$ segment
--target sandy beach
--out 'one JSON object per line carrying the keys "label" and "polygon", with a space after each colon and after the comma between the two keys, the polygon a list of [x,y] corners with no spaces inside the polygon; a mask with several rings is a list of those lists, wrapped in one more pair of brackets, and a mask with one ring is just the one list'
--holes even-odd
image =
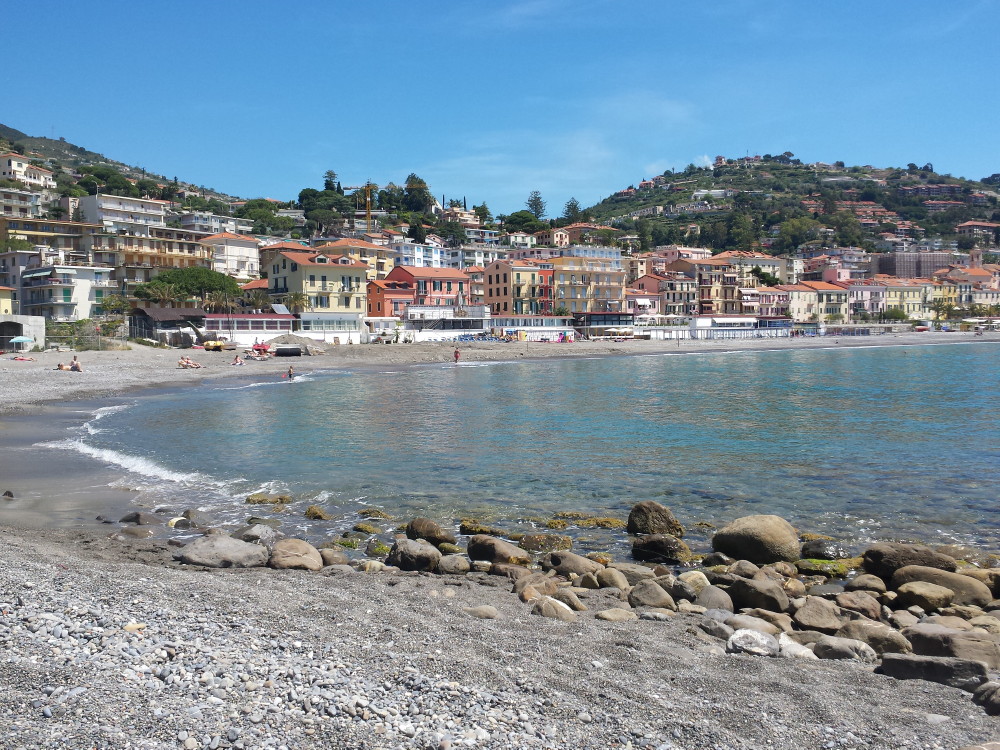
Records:
{"label": "sandy beach", "polygon": [[[954,750],[1000,738],[996,723],[960,689],[920,680],[899,681],[874,673],[870,664],[724,654],[725,643],[699,630],[695,613],[615,623],[594,619],[591,612],[617,606],[616,589],[602,589],[583,596],[588,610],[572,623],[533,616],[502,576],[474,573],[462,575],[324,569],[322,573],[252,569],[206,570],[174,562],[177,540],[123,536],[119,524],[96,525],[93,505],[76,509],[80,522],[47,523],[45,510],[59,508],[58,479],[47,486],[36,492],[17,484],[19,512],[5,514],[0,529],[0,670],[4,683],[0,705],[9,727],[3,745],[12,748],[459,748],[650,748],[654,750],[737,750],[763,747]],[[120,352],[82,352],[83,374],[53,370],[72,354],[42,353],[32,362],[0,361],[4,398],[0,437],[10,447],[35,437],[18,432],[51,413],[56,429],[73,418],[60,408],[71,402],[227,378],[279,377],[291,363],[298,371],[449,363],[454,346],[444,344],[343,346],[318,356],[229,365],[234,353],[191,352],[203,370],[177,369],[178,351],[141,348]],[[584,342],[573,344],[461,344],[463,362],[560,357],[631,356],[836,347],[948,345],[992,340],[959,333],[923,333],[873,337],[717,342]],[[0,458],[0,492],[17,479],[18,466]],[[497,608],[496,619],[479,619],[468,610],[486,605]],[[127,490],[93,487],[91,500]]]}

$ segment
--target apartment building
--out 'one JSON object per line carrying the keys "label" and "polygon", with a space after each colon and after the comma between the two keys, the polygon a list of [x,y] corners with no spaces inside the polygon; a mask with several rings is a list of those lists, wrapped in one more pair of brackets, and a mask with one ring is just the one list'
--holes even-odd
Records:
{"label": "apartment building", "polygon": [[152,228],[166,226],[166,207],[170,204],[166,201],[102,194],[82,196],[79,200],[79,208],[86,221],[101,224],[106,232],[114,234],[129,234],[137,236],[148,236]]}
{"label": "apartment building", "polygon": [[219,234],[227,233],[241,235],[250,234],[253,230],[253,222],[246,219],[205,212],[194,211],[180,214],[174,217],[183,229]]}
{"label": "apartment building", "polygon": [[0,155],[0,179],[16,180],[27,185],[43,189],[54,189],[56,185],[52,171],[32,164],[30,158],[13,152]]}
{"label": "apartment building", "polygon": [[626,277],[620,258],[581,257],[574,254],[553,258],[549,261],[553,270],[553,304],[555,308],[564,307],[571,313],[622,312],[624,308],[624,296]]}
{"label": "apartment building", "polygon": [[40,218],[44,210],[43,197],[41,193],[10,188],[0,188],[0,215],[5,217],[22,218]]}
{"label": "apartment building", "polygon": [[258,278],[260,274],[260,261],[257,241],[254,237],[226,232],[203,237],[201,242],[209,248],[211,252],[213,270],[233,277],[239,280],[250,280]]}
{"label": "apartment building", "polygon": [[494,315],[525,314],[534,315],[551,313],[553,308],[553,294],[552,279],[554,272],[552,263],[521,261],[498,260],[485,267],[483,280],[484,302]]}

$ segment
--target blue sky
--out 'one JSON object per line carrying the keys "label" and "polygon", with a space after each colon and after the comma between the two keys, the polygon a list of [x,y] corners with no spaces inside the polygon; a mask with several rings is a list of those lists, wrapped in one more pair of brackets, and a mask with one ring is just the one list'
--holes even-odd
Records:
{"label": "blue sky", "polygon": [[495,214],[520,210],[531,190],[540,190],[553,217],[573,195],[585,206],[645,177],[716,156],[792,152],[802,160],[885,166],[932,162],[938,171],[976,179],[1000,171],[1000,101],[995,93],[1000,61],[1000,2],[993,0],[818,3],[636,0],[473,0],[462,3],[220,0],[165,3],[39,0],[5,8],[6,28],[19,30],[22,73],[9,86],[0,121],[35,136],[62,137],[115,159],[244,197],[295,198],[302,187],[320,187],[324,170],[335,169],[346,184],[402,182],[411,171],[425,179],[435,194],[487,202]]}

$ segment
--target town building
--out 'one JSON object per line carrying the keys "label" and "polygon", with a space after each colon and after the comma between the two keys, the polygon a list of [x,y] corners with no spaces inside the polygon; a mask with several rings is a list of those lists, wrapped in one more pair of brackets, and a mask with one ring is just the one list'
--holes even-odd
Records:
{"label": "town building", "polygon": [[104,297],[116,292],[117,283],[112,279],[112,269],[107,267],[60,264],[56,263],[27,268],[21,274],[20,310],[24,314],[42,317],[53,322],[68,322],[98,317],[104,314],[101,304]]}
{"label": "town building", "polygon": [[148,237],[152,228],[166,226],[166,207],[170,204],[166,201],[101,194],[80,196],[79,207],[84,221],[101,224],[107,233]]}
{"label": "town building", "polygon": [[15,180],[28,186],[43,189],[55,189],[56,185],[52,171],[33,164],[30,158],[13,152],[0,155],[0,179]]}
{"label": "town building", "polygon": [[212,269],[240,280],[255,279],[260,275],[260,261],[257,241],[254,237],[226,232],[203,237],[201,242],[210,248],[212,255]]}
{"label": "town building", "polygon": [[553,267],[551,263],[521,261],[499,260],[488,265],[484,270],[484,302],[494,315],[535,315],[551,313],[553,308],[553,290],[552,285]]}
{"label": "town building", "polygon": [[197,231],[206,232],[210,234],[220,234],[227,233],[241,235],[250,234],[253,230],[253,222],[243,218],[216,214],[204,211],[194,211],[179,214],[172,218],[179,222],[182,228]]}
{"label": "town building", "polygon": [[553,274],[552,288],[554,309],[564,308],[570,313],[623,312],[626,273],[622,268],[619,250],[618,257],[587,257],[573,253],[551,259]]}
{"label": "town building", "polygon": [[44,212],[44,205],[42,193],[10,188],[0,188],[0,215],[7,217],[22,218],[40,218]]}
{"label": "town building", "polygon": [[456,269],[409,266],[400,265],[393,268],[386,276],[387,281],[407,282],[415,291],[413,304],[420,306],[460,306],[468,303],[469,279],[462,271]]}

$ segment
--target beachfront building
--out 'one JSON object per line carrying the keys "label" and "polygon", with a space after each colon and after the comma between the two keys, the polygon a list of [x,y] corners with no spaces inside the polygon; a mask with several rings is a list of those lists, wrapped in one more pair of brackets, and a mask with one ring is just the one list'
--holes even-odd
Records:
{"label": "beachfront building", "polygon": [[468,300],[469,304],[478,305],[485,304],[485,268],[481,266],[471,265],[461,269],[463,273],[469,278],[468,289]]}
{"label": "beachfront building", "polygon": [[899,278],[880,275],[875,278],[884,285],[886,290],[886,311],[897,310],[905,313],[908,319],[929,319],[932,315],[930,304],[933,298],[933,283],[926,279]]}
{"label": "beachfront building", "polygon": [[104,314],[101,304],[104,297],[116,292],[117,283],[112,278],[112,269],[108,267],[56,264],[28,268],[21,273],[21,285],[20,308],[23,313],[41,317],[54,322],[68,322],[98,317]]}
{"label": "beachfront building", "polygon": [[446,265],[443,261],[445,253],[443,248],[411,241],[393,243],[388,247],[387,256],[391,267],[404,266],[408,267],[441,268]]}
{"label": "beachfront building", "polygon": [[[1,287],[0,292],[0,351],[12,351],[21,348],[30,349],[37,345],[40,349],[45,349],[46,322],[45,318],[29,315],[16,314],[17,302],[9,299],[15,292],[9,287]],[[12,343],[11,340],[23,336],[32,339],[31,344],[22,344]],[[15,312],[4,312],[9,306],[15,308]]]}
{"label": "beachfront building", "polygon": [[774,287],[788,295],[788,316],[796,323],[815,322],[819,320],[818,305],[818,291],[801,283],[792,285],[778,285]]}
{"label": "beachfront building", "polygon": [[256,279],[260,275],[259,254],[257,241],[254,237],[224,232],[203,237],[201,242],[211,250],[213,270],[231,276],[236,279],[241,280]]}
{"label": "beachfront building", "polygon": [[[55,251],[62,254],[61,261],[66,262],[93,263],[94,261],[89,251],[93,235],[101,229],[97,224],[48,219],[26,219],[9,217],[0,217],[0,248],[9,247],[9,240],[20,240],[32,246],[33,250],[27,252],[37,255],[41,252]],[[9,279],[0,279],[0,283],[5,283],[16,286],[16,283]],[[0,256],[7,256],[5,251]]]}
{"label": "beachfront building", "polygon": [[43,189],[55,189],[56,185],[52,171],[33,164],[30,158],[14,152],[10,152],[0,155],[0,179],[13,180],[20,182],[28,186]]}
{"label": "beachfront building", "polygon": [[203,318],[203,333],[206,338],[214,340],[221,340],[233,343],[239,347],[250,348],[256,343],[265,343],[275,337],[291,333],[297,328],[295,315],[268,311],[259,313],[206,313]]}
{"label": "beachfront building", "polygon": [[408,306],[414,303],[416,291],[412,282],[383,279],[368,280],[367,287],[367,318],[384,320],[389,321],[402,319]]}
{"label": "beachfront building", "polygon": [[835,282],[847,289],[848,299],[848,320],[855,321],[870,319],[876,320],[883,316],[886,310],[886,288],[885,284],[874,279],[852,279],[847,281]]}
{"label": "beachfront building", "polygon": [[739,266],[724,258],[709,258],[700,260],[677,260],[667,266],[668,271],[682,274],[697,281],[698,289],[699,313],[705,315],[732,315],[741,314],[741,289],[756,287],[756,280],[745,266]]}
{"label": "beachfront building", "polygon": [[491,315],[488,307],[481,305],[418,305],[409,305],[403,317],[403,340],[415,342],[428,341],[456,341],[463,337],[487,335],[491,330]]}
{"label": "beachfront building", "polygon": [[617,251],[617,257],[586,256],[581,253],[592,248],[573,248],[582,251],[551,258],[549,262],[552,267],[552,296],[554,309],[564,308],[570,313],[623,312],[626,274],[622,267],[621,252]]}
{"label": "beachfront building", "polygon": [[368,279],[382,279],[394,265],[388,246],[388,239],[380,237],[377,242],[354,238],[344,238],[316,246],[315,250],[331,254],[346,255],[352,259],[366,264],[369,268]]}
{"label": "beachfront building", "polygon": [[553,306],[553,291],[552,284],[553,268],[552,263],[521,261],[499,260],[490,264],[485,268],[483,276],[484,302],[490,309],[493,315],[535,315],[551,313]]}
{"label": "beachfront building", "polygon": [[528,341],[546,343],[571,343],[576,340],[577,335],[571,316],[542,315],[491,315],[492,334],[496,336],[508,338],[515,338],[520,341]]}
{"label": "beachfront building", "polygon": [[683,316],[698,314],[698,286],[697,281],[682,274],[675,273],[667,275],[649,273],[642,276],[635,281],[635,288],[643,293],[657,296],[659,300],[657,307],[659,313],[664,315]]}
{"label": "beachfront building", "polygon": [[407,282],[414,290],[414,304],[422,306],[457,306],[468,304],[469,279],[462,271],[455,269],[406,266],[395,266],[386,277],[386,281]]}
{"label": "beachfront building", "polygon": [[848,291],[842,285],[820,281],[803,281],[798,284],[816,292],[815,312],[817,321],[832,322],[843,322],[849,319]]}

